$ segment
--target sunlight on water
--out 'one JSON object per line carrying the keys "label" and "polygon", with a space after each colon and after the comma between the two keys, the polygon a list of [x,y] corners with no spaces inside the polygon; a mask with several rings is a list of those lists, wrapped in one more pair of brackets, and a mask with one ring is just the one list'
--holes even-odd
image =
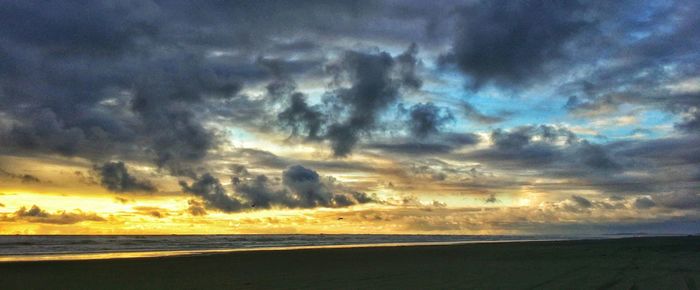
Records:
{"label": "sunlight on water", "polygon": [[[239,252],[258,251],[304,250],[305,249],[328,249],[351,248],[376,247],[422,246],[455,245],[461,244],[484,243],[517,242],[534,241],[536,240],[484,240],[476,241],[430,242],[382,243],[366,244],[325,245],[295,246],[275,246],[255,248],[220,249],[198,250],[155,251],[122,252],[82,253],[60,254],[20,255],[12,255],[0,256],[0,262],[17,262],[40,261],[58,261],[81,260],[117,259],[134,258],[146,258],[197,255]],[[559,239],[546,239],[546,241],[561,240]],[[545,241],[542,238],[537,241]]]}

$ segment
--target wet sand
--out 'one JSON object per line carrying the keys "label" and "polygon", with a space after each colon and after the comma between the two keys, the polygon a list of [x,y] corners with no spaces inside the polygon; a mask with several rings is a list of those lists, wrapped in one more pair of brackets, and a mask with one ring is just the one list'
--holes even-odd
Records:
{"label": "wet sand", "polygon": [[475,244],[432,246],[418,246],[237,252],[231,253],[189,256],[103,260],[0,263],[0,289],[277,289],[531,289],[697,289],[700,285],[700,236],[687,237],[667,237],[572,241]]}

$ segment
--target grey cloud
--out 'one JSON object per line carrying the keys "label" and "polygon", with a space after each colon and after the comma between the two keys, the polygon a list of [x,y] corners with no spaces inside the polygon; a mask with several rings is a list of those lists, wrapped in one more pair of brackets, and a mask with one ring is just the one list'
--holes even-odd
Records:
{"label": "grey cloud", "polygon": [[700,106],[694,107],[694,111],[689,112],[687,116],[679,123],[676,124],[676,128],[687,132],[694,133],[700,133]]}
{"label": "grey cloud", "polygon": [[400,78],[403,84],[409,88],[418,89],[422,86],[422,79],[418,76],[416,71],[418,66],[421,64],[419,59],[417,59],[418,46],[413,42],[408,49],[403,53],[396,57]]}
{"label": "grey cloud", "polygon": [[315,140],[319,138],[325,117],[319,109],[308,105],[303,94],[299,93],[295,93],[290,96],[290,103],[288,108],[278,114],[278,119],[282,122],[284,126],[291,128],[293,136],[302,133],[310,140]]}
{"label": "grey cloud", "polygon": [[352,191],[343,188],[330,181],[323,181],[317,172],[299,165],[295,165],[286,169],[282,174],[281,184],[275,184],[262,174],[244,182],[234,183],[234,190],[257,208],[269,208],[275,206],[294,208],[337,207],[342,207],[371,202],[377,200],[364,193]]}
{"label": "grey cloud", "polygon": [[582,163],[594,169],[606,171],[615,171],[621,169],[621,165],[611,158],[602,146],[588,143],[583,141],[581,147],[576,154],[582,157]]}
{"label": "grey cloud", "polygon": [[[355,170],[369,172],[375,171],[372,166],[362,162],[334,159],[328,160],[310,159],[298,159],[280,156],[268,151],[246,148],[238,149],[238,155],[242,156],[249,160],[253,165],[261,167],[277,169],[284,169],[294,164],[299,164],[303,166],[310,167],[326,171],[340,171]],[[234,170],[234,175],[239,176],[245,176],[236,172]]]}
{"label": "grey cloud", "polygon": [[407,155],[447,154],[462,147],[476,145],[481,141],[478,135],[470,133],[440,133],[431,137],[432,142],[424,142],[409,140],[403,138],[399,138],[385,142],[378,142],[367,144],[365,148],[376,150],[381,150],[382,152]]}
{"label": "grey cloud", "polygon": [[[680,83],[693,78],[698,75],[698,59],[695,52],[700,46],[700,35],[695,28],[700,22],[693,11],[698,9],[698,2],[679,0],[667,2],[662,5],[652,2],[634,3],[619,2],[623,7],[616,10],[618,17],[607,18],[605,26],[617,28],[612,30],[600,30],[597,38],[605,40],[593,47],[591,55],[599,61],[617,64],[599,66],[562,89],[563,93],[574,95],[565,106],[575,114],[591,116],[598,114],[615,112],[622,104],[633,104],[652,109],[663,110],[673,114],[695,110],[700,107],[696,91],[688,91],[673,89]],[[688,118],[676,126],[680,129],[687,130],[683,123],[688,122],[691,128],[693,118],[691,113]],[[648,35],[638,38],[639,33]],[[620,34],[623,30],[629,33]]]}
{"label": "grey cloud", "polygon": [[500,201],[496,198],[495,194],[491,194],[488,198],[485,199],[485,203],[496,203]]}
{"label": "grey cloud", "polygon": [[126,48],[136,46],[140,37],[148,37],[158,33],[155,23],[157,12],[157,8],[150,3],[135,1],[116,2],[104,1],[92,1],[88,3],[43,3],[15,2],[3,4],[2,20],[0,33],[18,42],[25,42],[38,46],[53,53],[68,55],[77,53],[92,54],[105,54],[109,55],[122,52]]}
{"label": "grey cloud", "polygon": [[492,116],[484,114],[481,112],[471,104],[467,102],[464,102],[462,108],[467,119],[483,124],[491,124],[503,122],[506,118],[503,116]]}
{"label": "grey cloud", "polygon": [[419,138],[424,138],[430,135],[438,133],[445,123],[455,120],[449,108],[439,107],[430,102],[428,103],[419,103],[408,108],[409,120],[409,126],[412,134]]}
{"label": "grey cloud", "polygon": [[669,208],[682,209],[695,209],[700,208],[700,194],[693,192],[674,192],[670,193],[666,193],[654,196],[653,199],[658,205],[664,206]]}
{"label": "grey cloud", "polygon": [[[344,207],[377,201],[377,198],[362,192],[353,191],[335,182],[331,179],[323,180],[317,172],[295,164],[283,171],[281,181],[269,178],[265,175],[258,175],[254,177],[232,176],[233,193],[229,194],[218,179],[208,174],[202,176],[190,185],[181,180],[180,184],[184,192],[201,197],[204,201],[207,208],[215,209],[227,212],[236,212],[255,209],[267,209],[275,207],[291,208]],[[199,214],[201,205],[190,201],[190,213],[194,214],[193,211]]]}
{"label": "grey cloud", "polygon": [[330,125],[328,129],[327,138],[331,141],[331,145],[336,156],[345,156],[349,154],[359,140],[359,135],[373,128],[379,113],[390,104],[398,99],[398,85],[391,79],[391,70],[394,64],[394,60],[388,53],[370,54],[355,52],[348,52],[337,66],[330,68],[336,71],[337,78],[347,78],[351,83],[350,88],[340,88],[336,90],[333,97],[338,102],[345,105],[347,119],[341,122]]}
{"label": "grey cloud", "polygon": [[312,41],[308,40],[293,40],[288,42],[278,43],[274,45],[274,49],[281,51],[305,52],[308,51],[315,50],[320,48],[320,46]]}
{"label": "grey cloud", "polygon": [[582,101],[578,97],[574,96],[569,97],[564,107],[568,111],[578,115],[591,116],[615,112],[624,100],[624,96],[620,95],[605,95],[592,100]]}
{"label": "grey cloud", "polygon": [[[335,73],[335,83],[341,83],[345,81],[350,82],[350,87],[339,87],[326,97],[325,103],[334,103],[328,117],[347,116],[341,121],[328,125],[326,137],[330,142],[335,156],[341,157],[349,155],[359,141],[361,136],[370,132],[375,129],[377,120],[382,112],[391,104],[399,100],[401,87],[415,88],[420,85],[414,73],[416,46],[412,45],[405,53],[395,58],[385,52],[373,54],[350,51],[345,54],[341,62],[335,65],[330,66],[329,70]],[[395,77],[394,72],[399,69],[399,78]]]}
{"label": "grey cloud", "polygon": [[[609,195],[648,195],[657,206],[677,208],[682,204],[693,204],[693,195],[687,193],[695,190],[700,170],[697,165],[698,148],[694,144],[698,141],[695,135],[682,135],[671,138],[640,140],[628,140],[598,144],[580,138],[566,129],[552,126],[530,126],[507,130],[495,130],[491,135],[494,146],[465,153],[444,155],[445,158],[466,161],[477,161],[487,168],[498,170],[508,170],[517,176],[518,173],[560,180],[560,182],[532,184],[530,186],[552,191],[573,188],[599,191]],[[490,189],[498,189],[504,186],[494,182]],[[685,202],[671,202],[675,198],[683,199]],[[464,184],[471,189],[474,184]],[[661,200],[666,201],[666,206]]]}
{"label": "grey cloud", "polygon": [[594,27],[595,22],[585,5],[578,2],[564,2],[534,1],[480,1],[462,8],[459,12],[459,23],[457,35],[451,52],[442,58],[443,62],[453,62],[464,72],[472,78],[475,87],[491,82],[509,85],[521,85],[548,76],[555,66],[568,58],[567,47],[575,40],[577,36]]}
{"label": "grey cloud", "polygon": [[230,196],[223,187],[218,179],[207,173],[199,177],[190,186],[184,181],[179,182],[183,192],[191,194],[200,197],[204,200],[207,207],[217,209],[226,212],[238,212],[245,208],[243,202],[235,197]]}
{"label": "grey cloud", "polygon": [[237,150],[239,155],[250,158],[255,165],[264,167],[273,168],[284,168],[290,165],[291,161],[267,151],[260,150],[247,148]]}
{"label": "grey cloud", "polygon": [[293,201],[284,190],[273,189],[269,184],[268,176],[263,175],[259,175],[255,177],[244,181],[233,177],[233,187],[235,192],[243,197],[250,203],[250,206],[260,209],[265,209],[270,208],[274,205],[280,205],[287,206]]}
{"label": "grey cloud", "polygon": [[18,174],[7,171],[1,168],[0,169],[0,176],[4,176],[15,179],[19,180],[23,183],[41,183],[41,180],[37,177],[33,175],[29,174]]}
{"label": "grey cloud", "polygon": [[648,209],[653,207],[656,206],[656,203],[651,199],[647,197],[640,197],[635,199],[634,204],[635,208],[642,209]]}
{"label": "grey cloud", "polygon": [[[285,127],[313,139],[330,141],[337,157],[349,154],[362,137],[376,128],[376,120],[387,107],[398,99],[400,88],[415,90],[422,85],[417,43],[395,57],[385,53],[342,52],[354,47],[330,45],[336,39],[388,40],[406,44],[429,39],[425,35],[395,23],[425,24],[430,19],[438,19],[447,14],[450,8],[428,9],[421,3],[314,1],[293,4],[276,1],[246,1],[234,3],[208,3],[197,5],[183,1],[162,3],[97,1],[85,5],[72,3],[38,5],[31,3],[2,3],[0,35],[0,108],[11,122],[12,128],[1,131],[3,150],[11,154],[34,152],[84,157],[99,163],[115,158],[123,160],[151,160],[174,175],[193,176],[192,168],[204,161],[208,153],[217,149],[225,141],[218,138],[215,129],[204,125],[213,120],[266,130],[268,121],[278,116]],[[321,81],[327,72],[322,71],[328,55],[342,55],[334,73],[343,74],[350,87],[333,86],[327,95],[335,95],[346,111],[332,116],[337,122],[324,124],[325,116],[333,110],[324,110],[308,104],[301,95],[292,94],[288,110],[278,111],[273,100],[276,94],[286,95],[291,79]],[[247,88],[254,87],[269,81],[269,96],[258,98],[240,94]],[[366,20],[381,17],[391,25],[378,25]],[[432,28],[431,42],[439,31]]]}
{"label": "grey cloud", "polygon": [[510,168],[517,168],[521,166],[544,168],[557,161],[561,161],[564,155],[566,159],[571,161],[583,158],[592,166],[596,166],[605,161],[604,156],[592,155],[599,152],[593,149],[585,150],[591,146],[585,141],[579,140],[575,134],[564,128],[546,125],[538,126],[522,126],[506,131],[499,129],[492,131],[491,138],[494,145],[490,148],[467,153],[465,157],[492,163]]}
{"label": "grey cloud", "polygon": [[34,205],[28,210],[24,207],[20,208],[16,213],[17,216],[22,217],[42,217],[44,218],[49,216],[49,214],[35,205]]}
{"label": "grey cloud", "polygon": [[283,172],[283,184],[293,192],[298,199],[302,207],[328,206],[332,204],[333,200],[333,195],[323,187],[320,181],[320,176],[316,172],[298,165],[294,165]]}
{"label": "grey cloud", "polygon": [[245,177],[250,175],[250,174],[247,168],[243,165],[238,164],[234,164],[230,166],[230,170],[231,170],[233,175],[236,176],[241,176]]}
{"label": "grey cloud", "polygon": [[[323,49],[323,42],[342,35],[357,37],[357,33],[398,40],[409,35],[394,27],[383,28],[365,21],[378,11],[392,12],[391,5],[383,3],[349,3],[345,1],[316,1],[292,4],[275,1],[260,1],[237,3],[208,3],[199,5],[178,1],[165,3],[96,1],[82,4],[70,3],[2,3],[0,22],[0,109],[12,123],[12,128],[1,131],[3,151],[11,153],[45,153],[85,157],[98,163],[109,159],[140,160],[148,159],[178,175],[193,175],[186,169],[202,161],[209,151],[216,149],[221,142],[205,123],[214,119],[229,117],[232,122],[259,125],[270,112],[268,103],[238,94],[248,85],[294,77],[319,77],[327,52],[347,49],[334,47]],[[364,74],[376,70],[359,56],[346,56],[345,65],[359,83],[342,94],[351,103],[362,99],[375,83],[363,80]],[[395,60],[388,56],[393,75],[396,61],[402,82],[415,88],[421,83],[415,71],[419,62],[416,57],[417,47],[413,46]],[[353,143],[357,132],[371,128],[355,118],[347,128],[328,135],[339,145],[345,133],[352,135],[346,139]],[[318,121],[309,121],[303,124],[310,135],[317,136]],[[395,94],[386,89],[367,100],[386,95],[390,102]],[[305,113],[290,115],[295,119],[310,119],[310,110]],[[414,21],[400,18],[401,13],[391,13],[390,17],[402,21]],[[305,39],[294,37],[300,30],[306,35]],[[368,108],[361,104],[357,111]]]}
{"label": "grey cloud", "polygon": [[145,206],[138,206],[136,207],[132,207],[132,209],[136,211],[136,213],[157,218],[162,218],[167,216],[168,214],[167,210],[163,209],[164,208]]}
{"label": "grey cloud", "polygon": [[587,199],[581,196],[575,195],[573,195],[572,194],[571,199],[574,203],[580,207],[585,208],[589,208],[593,206],[593,204]]}
{"label": "grey cloud", "polygon": [[196,216],[202,216],[207,215],[207,212],[204,206],[204,204],[196,200],[192,199],[191,199],[189,200],[188,201],[188,208],[187,210],[191,215]]}
{"label": "grey cloud", "polygon": [[0,221],[24,221],[34,223],[56,224],[60,225],[73,224],[87,221],[96,222],[104,222],[106,219],[94,213],[88,213],[78,210],[72,212],[60,211],[53,213],[48,212],[35,205],[30,208],[22,207],[11,215],[6,214],[4,215],[0,215]]}
{"label": "grey cloud", "polygon": [[371,144],[367,146],[368,148],[381,150],[387,152],[399,153],[400,154],[417,155],[432,154],[447,153],[451,152],[454,148],[448,144],[430,143],[401,143],[395,144],[377,143],[375,144]]}
{"label": "grey cloud", "polygon": [[75,128],[68,128],[59,120],[54,112],[48,109],[44,109],[34,113],[31,123],[20,125],[15,125],[5,138],[6,146],[13,147],[24,150],[34,150],[40,152],[58,153],[69,156],[73,156],[79,152],[81,145],[85,145],[87,141],[84,133],[81,129]]}
{"label": "grey cloud", "polygon": [[[503,165],[511,164],[511,166],[516,166],[531,164],[534,166],[544,166],[556,160],[563,154],[552,142],[559,138],[563,138],[569,140],[570,135],[563,136],[559,135],[547,137],[547,127],[525,126],[506,131],[499,129],[494,130],[491,134],[491,139],[494,144],[492,148],[480,150],[467,154],[466,157],[489,162],[499,163]],[[534,137],[539,137],[539,140],[535,140]]]}
{"label": "grey cloud", "polygon": [[650,179],[626,174],[627,170],[644,170],[642,156],[633,156],[622,149],[632,149],[621,144],[596,144],[580,138],[566,128],[547,125],[518,127],[507,131],[499,129],[494,130],[491,135],[493,145],[489,148],[476,150],[466,153],[448,155],[454,159],[480,162],[489,168],[519,172],[526,172],[530,175],[561,179],[566,181],[564,185],[549,184],[541,183],[536,186],[553,190],[567,188],[595,188],[611,194],[632,193],[638,194],[652,192],[657,188],[654,181]]}
{"label": "grey cloud", "polygon": [[152,192],[157,191],[157,188],[150,182],[146,180],[139,180],[128,172],[126,165],[120,161],[118,162],[110,162],[95,168],[95,169],[99,171],[101,185],[111,191],[118,192]]}

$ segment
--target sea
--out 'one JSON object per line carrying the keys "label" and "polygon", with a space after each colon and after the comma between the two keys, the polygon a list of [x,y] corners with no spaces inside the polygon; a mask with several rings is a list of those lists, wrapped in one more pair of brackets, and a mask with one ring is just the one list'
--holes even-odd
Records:
{"label": "sea", "polygon": [[308,235],[304,234],[286,235],[264,235],[10,235],[0,236],[0,262],[17,261],[70,260],[148,257],[207,254],[238,251],[352,247],[431,245],[473,243],[512,242],[531,241],[566,240],[588,238],[605,238],[597,236],[513,235],[362,235],[328,234]]}

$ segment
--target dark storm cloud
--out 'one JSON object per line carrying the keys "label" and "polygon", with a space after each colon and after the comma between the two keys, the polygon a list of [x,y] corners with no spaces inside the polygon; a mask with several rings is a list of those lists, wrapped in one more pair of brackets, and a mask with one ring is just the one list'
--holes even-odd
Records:
{"label": "dark storm cloud", "polygon": [[146,180],[139,180],[128,172],[126,165],[120,161],[118,162],[110,162],[95,168],[99,171],[101,185],[111,191],[116,192],[153,192],[158,190],[153,184]]}
{"label": "dark storm cloud", "polygon": [[327,137],[331,142],[332,148],[336,156],[345,156],[349,154],[358,142],[361,134],[365,133],[373,128],[380,112],[398,99],[399,86],[391,77],[391,70],[395,61],[388,53],[370,54],[355,52],[348,52],[337,66],[330,68],[335,71],[338,79],[347,78],[352,85],[348,88],[338,88],[333,97],[334,101],[338,102],[338,108],[344,111],[348,116],[344,121],[330,125],[328,129]]}
{"label": "dark storm cloud", "polygon": [[[373,39],[401,41],[408,45],[414,37],[425,37],[395,26],[372,25],[367,19],[380,15],[405,22],[424,21],[425,17],[404,17],[408,11],[419,11],[421,5],[403,4],[405,12],[397,12],[392,3],[352,3],[345,1],[312,1],[300,3],[273,1],[212,2],[195,5],[184,1],[157,3],[137,1],[94,1],[89,3],[51,3],[5,2],[0,6],[0,109],[11,122],[1,131],[3,152],[13,154],[45,153],[84,157],[99,163],[112,158],[150,160],[177,175],[192,175],[190,168],[200,162],[223,141],[204,123],[215,120],[260,127],[267,119],[281,113],[270,109],[269,102],[239,94],[245,87],[270,82],[270,94],[284,87],[283,80],[311,77],[320,78],[329,51],[342,51],[348,48],[324,45],[335,38],[368,36]],[[314,139],[322,135],[324,139],[331,139],[340,155],[348,154],[360,136],[374,126],[377,115],[397,97],[397,83],[416,89],[422,83],[416,71],[420,64],[415,46],[394,58],[387,54],[368,54],[348,52],[339,65],[341,71],[346,71],[353,86],[335,91],[351,108],[349,120],[333,124],[333,130],[321,128],[322,117],[297,94],[290,99],[291,106],[280,118],[288,127]],[[296,38],[301,31],[306,37]]]}
{"label": "dark storm cloud", "polygon": [[[202,176],[190,185],[181,180],[180,184],[184,192],[203,198],[207,208],[215,209],[227,212],[237,212],[245,210],[262,209],[267,209],[275,207],[288,208],[344,207],[377,201],[376,197],[364,193],[351,190],[335,182],[331,178],[323,179],[317,172],[299,165],[294,165],[283,171],[281,180],[272,179],[263,174],[252,177],[248,175],[234,175],[231,179],[231,184],[233,188],[233,193],[229,194],[221,184],[218,179],[208,174]],[[204,214],[199,210],[200,205],[195,202],[190,202],[190,213]]]}
{"label": "dark storm cloud", "polygon": [[232,183],[235,192],[244,198],[250,203],[250,207],[254,207],[260,209],[266,209],[271,207],[274,205],[280,205],[287,206],[292,202],[285,191],[281,190],[273,189],[269,182],[268,177],[264,175],[259,175],[247,180],[242,180],[237,177],[232,177]]}
{"label": "dark storm cloud", "polygon": [[586,165],[591,168],[602,171],[615,171],[621,169],[621,165],[614,160],[609,155],[602,146],[588,143],[589,142],[582,142],[581,148],[578,150],[577,155],[580,156],[582,163]]}
{"label": "dark storm cloud", "polygon": [[[431,41],[428,46],[445,39],[446,17],[453,6],[427,8],[423,3],[311,1],[294,4],[276,1],[211,2],[197,5],[184,1],[161,3],[96,1],[86,5],[49,3],[49,7],[19,2],[3,4],[0,49],[0,111],[9,112],[10,128],[1,132],[3,148],[13,154],[45,153],[85,157],[98,163],[117,157],[124,160],[151,160],[174,175],[193,176],[192,168],[224,142],[214,128],[204,125],[213,120],[263,130],[270,130],[269,120],[276,118],[285,129],[311,140],[329,141],[336,156],[347,156],[361,139],[377,128],[377,120],[388,107],[399,99],[401,90],[418,90],[423,84],[417,42]],[[295,91],[294,79],[318,80],[331,74],[341,81],[332,86],[326,94],[334,99],[323,108],[309,104],[302,92]],[[325,44],[350,37],[363,41],[392,41],[409,47],[395,57],[375,50],[348,51],[348,47]],[[244,89],[267,83],[268,95],[262,98],[240,94]],[[399,23],[433,27],[417,32]],[[278,100],[288,100],[287,107],[277,111]],[[376,24],[370,19],[385,19],[386,23]],[[329,60],[328,55],[340,55],[340,60]],[[322,68],[328,63],[332,69],[324,72]]]}
{"label": "dark storm cloud", "polygon": [[24,42],[54,53],[66,55],[75,54],[113,54],[122,52],[123,50],[136,44],[140,36],[148,36],[157,32],[153,17],[157,10],[152,3],[137,1],[123,1],[119,2],[103,1],[78,2],[69,1],[65,2],[31,3],[27,2],[5,2],[2,6],[0,17],[0,33],[17,42]]}
{"label": "dark storm cloud", "polygon": [[[184,109],[174,108],[163,111],[159,108],[153,108],[154,112],[149,108],[140,108],[141,105],[148,106],[148,104],[138,103],[134,103],[134,109],[139,112],[142,112],[143,123],[146,124],[147,131],[152,133],[148,137],[156,157],[155,162],[159,167],[168,167],[174,175],[180,175],[184,167],[183,163],[198,161],[202,159],[206,156],[208,150],[214,146],[214,139],[213,134],[205,129],[192,113]],[[150,102],[144,99],[136,99],[135,102]]]}
{"label": "dark storm cloud", "polygon": [[459,19],[457,32],[452,51],[442,57],[443,62],[454,63],[465,73],[472,78],[475,87],[491,82],[508,85],[521,85],[547,76],[555,66],[568,58],[567,46],[573,42],[579,34],[583,33],[596,23],[584,4],[572,1],[566,2],[534,1],[479,1],[458,10]]}
{"label": "dark storm cloud", "polygon": [[[346,52],[340,62],[329,66],[327,70],[334,74],[334,83],[338,86],[332,91],[327,93],[324,102],[328,108],[327,116],[331,119],[341,119],[327,126],[325,137],[330,141],[335,157],[343,157],[349,155],[359,142],[361,137],[369,134],[377,127],[377,123],[383,112],[392,104],[399,100],[402,90],[411,90],[419,88],[421,83],[415,72],[418,61],[415,56],[417,48],[414,43],[401,55],[394,57],[385,52],[371,53],[352,51]],[[424,124],[423,128],[414,128],[418,130],[431,130],[430,126],[439,126],[441,116],[435,116],[435,124]],[[416,122],[431,122],[429,115],[426,120],[419,120]],[[425,117],[421,112],[417,112],[416,118]],[[342,85],[349,82],[349,86]]]}
{"label": "dark storm cloud", "polygon": [[180,181],[180,185],[184,193],[185,192],[200,197],[203,199],[207,207],[217,209],[226,212],[238,212],[245,208],[245,206],[242,201],[228,194],[218,179],[207,173],[199,177],[190,185],[183,181]]}
{"label": "dark storm cloud", "polygon": [[417,44],[413,43],[405,52],[400,55],[396,57],[401,82],[408,87],[415,89],[419,89],[422,85],[422,79],[418,76],[416,71],[418,66],[421,64],[419,59],[417,58],[418,48]]}
{"label": "dark storm cloud", "polygon": [[337,184],[330,179],[324,181],[317,172],[299,165],[295,165],[286,169],[282,174],[281,184],[276,184],[263,174],[245,182],[234,184],[234,190],[255,206],[261,208],[269,208],[275,206],[291,208],[339,207],[348,206],[376,201],[376,199],[364,193],[348,190]]}
{"label": "dark storm cloud", "polygon": [[444,124],[449,121],[453,121],[454,117],[448,108],[440,107],[437,106],[432,103],[419,103],[408,108],[410,132],[415,136],[422,139],[430,135],[438,133]]}
{"label": "dark storm cloud", "polygon": [[279,113],[278,118],[282,123],[285,126],[291,129],[293,135],[304,134],[309,140],[315,140],[319,138],[320,131],[321,131],[325,116],[321,113],[319,109],[308,105],[303,94],[299,93],[295,93],[291,95],[289,107],[280,113]]}
{"label": "dark storm cloud", "polygon": [[88,141],[83,130],[76,128],[67,129],[62,121],[58,120],[56,114],[52,111],[48,109],[44,109],[31,113],[32,119],[29,123],[14,126],[4,137],[4,144],[9,148],[15,148],[28,151],[57,153],[69,156],[73,156],[81,152],[81,147],[86,145]]}
{"label": "dark storm cloud", "polygon": [[296,165],[287,169],[282,176],[282,181],[285,186],[299,198],[299,204],[304,207],[328,206],[335,202],[333,195],[323,187],[320,181],[320,176],[315,171]]}

